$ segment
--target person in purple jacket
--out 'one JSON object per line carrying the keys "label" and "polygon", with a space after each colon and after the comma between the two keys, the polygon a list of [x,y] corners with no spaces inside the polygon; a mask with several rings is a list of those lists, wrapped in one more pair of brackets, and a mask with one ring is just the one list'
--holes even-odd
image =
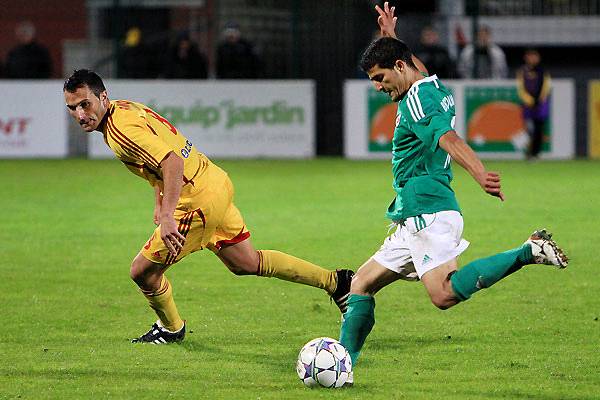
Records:
{"label": "person in purple jacket", "polygon": [[527,49],[524,55],[525,64],[517,71],[517,82],[518,94],[522,104],[523,112],[523,116],[526,122],[530,140],[526,155],[527,159],[532,160],[537,159],[542,148],[545,124],[549,117],[551,81],[549,73],[541,66],[541,58],[539,52],[534,49]]}

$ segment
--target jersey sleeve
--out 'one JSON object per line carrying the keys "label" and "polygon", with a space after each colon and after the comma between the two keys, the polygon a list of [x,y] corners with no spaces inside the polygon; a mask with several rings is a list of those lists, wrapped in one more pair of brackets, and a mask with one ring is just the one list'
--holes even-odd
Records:
{"label": "jersey sleeve", "polygon": [[446,111],[441,104],[443,97],[429,90],[424,90],[419,93],[419,91],[409,91],[405,104],[405,109],[403,113],[409,124],[409,127],[424,144],[432,151],[436,151],[440,137],[449,131],[454,130],[453,121],[455,115],[451,106]]}
{"label": "jersey sleeve", "polygon": [[124,155],[147,165],[158,171],[160,163],[171,150],[171,148],[155,134],[152,131],[146,124],[144,118],[132,112],[128,112],[123,115],[111,115],[107,122],[107,132],[114,141],[118,143],[120,148]]}

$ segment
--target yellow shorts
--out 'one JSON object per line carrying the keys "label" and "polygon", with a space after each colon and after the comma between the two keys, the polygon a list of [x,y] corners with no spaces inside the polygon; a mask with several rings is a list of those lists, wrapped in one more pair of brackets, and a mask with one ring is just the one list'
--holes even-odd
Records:
{"label": "yellow shorts", "polygon": [[203,184],[201,189],[189,196],[182,196],[175,211],[174,216],[178,224],[178,230],[186,239],[183,248],[176,257],[170,254],[160,235],[160,226],[158,226],[141,250],[142,256],[155,263],[169,265],[177,262],[189,254],[205,248],[217,253],[223,245],[242,242],[250,236],[250,232],[246,228],[243,218],[233,202],[234,191],[232,182],[224,171],[214,164],[210,163],[205,172],[200,178]]}

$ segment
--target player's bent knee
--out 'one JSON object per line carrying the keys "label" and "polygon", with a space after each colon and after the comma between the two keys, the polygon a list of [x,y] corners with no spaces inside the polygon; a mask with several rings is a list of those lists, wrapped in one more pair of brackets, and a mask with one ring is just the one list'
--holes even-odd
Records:
{"label": "player's bent knee", "polygon": [[258,270],[258,262],[259,264],[258,254],[255,256],[246,256],[233,260],[227,260],[226,265],[231,272],[236,275],[256,275]]}
{"label": "player's bent knee", "polygon": [[449,309],[457,303],[456,299],[451,296],[445,295],[432,295],[431,297],[431,301],[433,305],[435,305],[438,309],[443,310]]}
{"label": "player's bent knee", "polygon": [[130,277],[133,281],[137,282],[141,280],[142,279],[144,275],[144,271],[143,267],[137,258],[132,261],[130,269]]}
{"label": "player's bent knee", "polygon": [[162,274],[162,270],[160,269],[158,264],[154,264],[139,254],[131,263],[130,272],[130,277],[138,286],[143,288],[154,284],[157,280]]}

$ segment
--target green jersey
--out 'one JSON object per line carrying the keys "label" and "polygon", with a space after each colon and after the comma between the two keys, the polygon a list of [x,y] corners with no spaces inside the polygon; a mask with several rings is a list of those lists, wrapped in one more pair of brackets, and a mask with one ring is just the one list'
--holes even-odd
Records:
{"label": "green jersey", "polygon": [[393,186],[397,195],[388,208],[387,217],[395,221],[400,221],[412,216],[447,210],[460,211],[454,192],[450,186],[452,175],[449,154],[438,145],[440,137],[449,131],[454,129],[455,115],[454,99],[450,91],[434,75],[421,79],[413,84],[399,104],[393,140],[392,170],[394,179]]}

